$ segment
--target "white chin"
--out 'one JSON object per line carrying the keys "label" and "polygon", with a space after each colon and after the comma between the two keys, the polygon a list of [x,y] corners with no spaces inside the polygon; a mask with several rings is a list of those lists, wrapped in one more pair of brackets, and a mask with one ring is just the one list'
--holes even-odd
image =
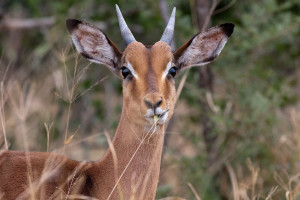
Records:
{"label": "white chin", "polygon": [[[168,113],[169,112],[165,113],[162,117],[158,118],[157,123],[158,124],[162,125],[163,124],[167,121],[168,117]],[[154,124],[155,124],[154,119],[154,117],[146,117],[146,119],[151,125]]]}

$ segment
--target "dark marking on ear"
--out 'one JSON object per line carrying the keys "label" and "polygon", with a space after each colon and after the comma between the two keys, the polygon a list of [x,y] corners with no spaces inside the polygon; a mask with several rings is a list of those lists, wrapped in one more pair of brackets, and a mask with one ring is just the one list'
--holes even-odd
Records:
{"label": "dark marking on ear", "polygon": [[202,61],[204,63],[213,61],[218,55],[216,54],[207,58]]}
{"label": "dark marking on ear", "polygon": [[66,25],[68,30],[70,34],[76,29],[78,25],[82,23],[81,21],[74,19],[67,19],[66,21]]}
{"label": "dark marking on ear", "polygon": [[234,24],[232,23],[223,23],[225,24],[221,24],[220,27],[222,27],[224,32],[227,36],[229,38],[233,32],[234,30]]}
{"label": "dark marking on ear", "polygon": [[85,52],[80,52],[82,56],[88,59],[94,59],[90,56]]}
{"label": "dark marking on ear", "polygon": [[114,69],[113,67],[113,69],[116,70],[118,66],[116,62],[112,61]]}
{"label": "dark marking on ear", "polygon": [[196,36],[200,34],[201,33],[198,33],[196,34],[188,41],[186,49],[188,46],[190,46],[190,45]]}
{"label": "dark marking on ear", "polygon": [[183,53],[191,44],[196,36],[200,34],[201,33],[198,33],[194,35],[190,40],[185,43],[178,49],[173,53],[174,59],[177,60]]}
{"label": "dark marking on ear", "polygon": [[122,53],[120,52],[118,48],[107,36],[104,32],[100,30],[104,35],[106,39],[110,45],[113,49],[117,57],[120,58],[122,57]]}

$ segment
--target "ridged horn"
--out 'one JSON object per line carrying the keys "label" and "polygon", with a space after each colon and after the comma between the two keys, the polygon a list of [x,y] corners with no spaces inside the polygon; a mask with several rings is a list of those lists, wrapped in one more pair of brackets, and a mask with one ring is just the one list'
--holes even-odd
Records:
{"label": "ridged horn", "polygon": [[118,18],[119,25],[121,33],[122,36],[126,44],[127,45],[134,41],[136,41],[133,35],[127,25],[117,4],[116,5],[116,10]]}
{"label": "ridged horn", "polygon": [[168,23],[160,40],[161,41],[163,41],[169,44],[170,46],[171,44],[174,32],[175,21],[176,7],[174,7]]}

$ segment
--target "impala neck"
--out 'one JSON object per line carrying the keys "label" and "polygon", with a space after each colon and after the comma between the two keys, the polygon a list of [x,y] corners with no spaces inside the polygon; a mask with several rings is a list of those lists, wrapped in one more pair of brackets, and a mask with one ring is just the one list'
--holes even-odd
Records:
{"label": "impala neck", "polygon": [[[146,128],[135,123],[126,116],[125,109],[123,107],[121,118],[116,133],[112,142],[115,151],[116,159],[114,159],[114,152],[110,147],[103,159],[98,162],[101,177],[105,180],[106,184],[111,188],[116,184],[116,180],[120,179],[119,183],[120,187],[115,188],[111,199],[119,199],[121,194],[125,200],[133,197],[135,199],[154,199],[158,182],[162,150],[164,138],[164,126],[157,126],[155,132],[153,132],[154,127],[149,131],[150,127]],[[101,184],[104,184],[102,178]],[[113,160],[117,160],[117,163]]]}

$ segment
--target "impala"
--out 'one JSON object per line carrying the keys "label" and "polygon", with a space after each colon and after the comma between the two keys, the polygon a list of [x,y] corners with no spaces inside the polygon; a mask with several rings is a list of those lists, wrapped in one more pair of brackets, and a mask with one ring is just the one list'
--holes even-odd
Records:
{"label": "impala", "polygon": [[66,25],[77,50],[86,58],[93,62],[105,65],[118,77],[122,80],[123,90],[123,106],[120,121],[113,140],[110,144],[110,147],[102,159],[95,162],[82,162],[74,161],[64,156],[52,153],[32,152],[2,151],[0,155],[0,198],[9,199],[55,199],[60,198],[69,199],[122,199],[126,200],[133,199],[154,199],[159,178],[160,167],[165,125],[173,114],[174,110],[176,92],[175,85],[175,77],[188,67],[205,65],[213,60],[218,56],[234,29],[234,24],[226,23],[197,34],[183,45],[177,51],[172,52],[170,46],[174,30],[176,9],[174,8],[167,26],[160,40],[151,46],[146,46],[136,40],[127,26],[119,9],[116,4],[117,15],[122,36],[127,46],[123,52],[98,28],[87,23],[74,19],[67,19]]}

